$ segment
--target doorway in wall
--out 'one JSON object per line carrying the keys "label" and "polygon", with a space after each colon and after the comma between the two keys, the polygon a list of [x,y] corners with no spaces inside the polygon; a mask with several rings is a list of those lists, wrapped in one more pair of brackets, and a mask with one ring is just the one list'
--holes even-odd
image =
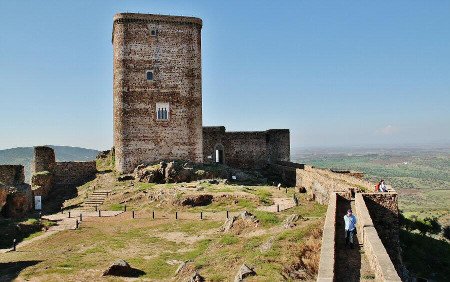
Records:
{"label": "doorway in wall", "polygon": [[215,162],[218,163],[223,164],[224,162],[224,153],[223,146],[220,144],[215,146]]}

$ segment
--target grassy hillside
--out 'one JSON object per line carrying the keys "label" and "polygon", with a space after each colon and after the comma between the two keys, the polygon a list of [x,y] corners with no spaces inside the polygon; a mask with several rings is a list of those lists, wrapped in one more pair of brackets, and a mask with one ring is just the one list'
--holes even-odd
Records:
{"label": "grassy hillside", "polygon": [[[10,149],[0,150],[0,164],[19,164],[24,165],[25,171],[26,181],[29,182],[31,175],[31,164],[33,157],[33,147],[19,147]],[[50,145],[55,151],[57,161],[87,161],[94,160],[99,151],[96,150],[88,149],[76,147],[64,146],[56,146]]]}

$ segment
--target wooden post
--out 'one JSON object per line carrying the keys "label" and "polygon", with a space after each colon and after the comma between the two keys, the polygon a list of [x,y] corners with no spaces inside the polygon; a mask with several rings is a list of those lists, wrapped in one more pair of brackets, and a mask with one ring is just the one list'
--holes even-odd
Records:
{"label": "wooden post", "polygon": [[98,205],[95,205],[95,211],[98,211]]}
{"label": "wooden post", "polygon": [[203,219],[203,214],[204,213],[200,212],[200,219]]}
{"label": "wooden post", "polygon": [[134,220],[135,216],[135,211],[133,209],[132,213],[132,217]]}
{"label": "wooden post", "polygon": [[155,213],[156,212],[152,211],[152,219],[155,219]]}
{"label": "wooden post", "polygon": [[229,216],[229,211],[227,209],[226,213],[226,217],[228,220]]}
{"label": "wooden post", "polygon": [[77,219],[76,222],[75,229],[78,229],[79,225],[79,221]]}
{"label": "wooden post", "polygon": [[285,193],[288,193],[288,189],[286,187],[285,189]]}
{"label": "wooden post", "polygon": [[178,212],[176,211],[175,215],[175,219],[178,219]]}
{"label": "wooden post", "polygon": [[17,242],[15,238],[13,240],[13,251],[16,251],[16,244]]}
{"label": "wooden post", "polygon": [[278,204],[277,205],[277,212],[280,212],[280,208]]}
{"label": "wooden post", "polygon": [[128,211],[127,210],[127,208],[125,204],[124,206],[124,212]]}
{"label": "wooden post", "polygon": [[80,223],[83,219],[82,218],[82,214],[81,212],[79,218],[80,216]]}
{"label": "wooden post", "polygon": [[98,210],[98,217],[101,217],[101,212],[102,211]]}
{"label": "wooden post", "polygon": [[71,218],[71,212],[69,210],[68,214],[68,218]]}

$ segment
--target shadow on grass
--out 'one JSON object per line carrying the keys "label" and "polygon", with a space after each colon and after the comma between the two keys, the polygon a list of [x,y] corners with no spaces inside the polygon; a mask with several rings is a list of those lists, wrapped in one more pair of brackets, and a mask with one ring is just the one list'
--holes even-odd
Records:
{"label": "shadow on grass", "polygon": [[402,254],[403,260],[407,268],[413,275],[413,276],[422,277],[439,281],[447,281],[448,277],[450,277],[450,245],[448,242],[439,240],[423,235],[404,230],[400,230],[400,240],[402,247]]}
{"label": "shadow on grass", "polygon": [[18,276],[22,270],[26,268],[37,264],[41,262],[42,261],[18,261],[16,262],[0,263],[0,281],[2,282],[7,281],[11,281],[18,277]]}

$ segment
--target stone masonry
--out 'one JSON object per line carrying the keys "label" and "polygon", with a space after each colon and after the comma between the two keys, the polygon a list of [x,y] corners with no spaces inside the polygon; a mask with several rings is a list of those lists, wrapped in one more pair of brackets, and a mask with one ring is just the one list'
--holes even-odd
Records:
{"label": "stone masonry", "polygon": [[261,168],[269,163],[273,163],[277,161],[289,161],[290,157],[290,148],[289,129],[284,129],[247,132],[226,132],[224,126],[215,126],[213,127],[203,127],[203,146],[204,162],[207,163],[217,162],[215,150],[219,149],[222,150],[223,163],[238,168],[250,169],[255,168]]}
{"label": "stone masonry", "polygon": [[[202,143],[202,96],[201,63],[201,36],[202,20],[198,18],[124,13],[114,16],[113,30],[114,68],[114,142],[116,158],[116,169],[121,172],[131,172],[139,163],[157,161],[163,159],[182,159],[201,163],[203,158]],[[157,103],[168,103],[168,119],[157,119]],[[153,71],[153,80],[147,80],[147,71]]]}
{"label": "stone masonry", "polygon": [[114,75],[113,80],[115,169],[122,173],[130,173],[138,164],[177,159],[199,163],[214,161],[215,151],[219,148],[224,155],[223,163],[241,168],[259,168],[268,163],[280,160],[289,162],[289,130],[272,130],[257,132],[225,132],[224,127],[202,128],[202,80],[201,57],[201,39],[202,19],[189,17],[144,14],[122,13],[114,16],[112,34]]}

